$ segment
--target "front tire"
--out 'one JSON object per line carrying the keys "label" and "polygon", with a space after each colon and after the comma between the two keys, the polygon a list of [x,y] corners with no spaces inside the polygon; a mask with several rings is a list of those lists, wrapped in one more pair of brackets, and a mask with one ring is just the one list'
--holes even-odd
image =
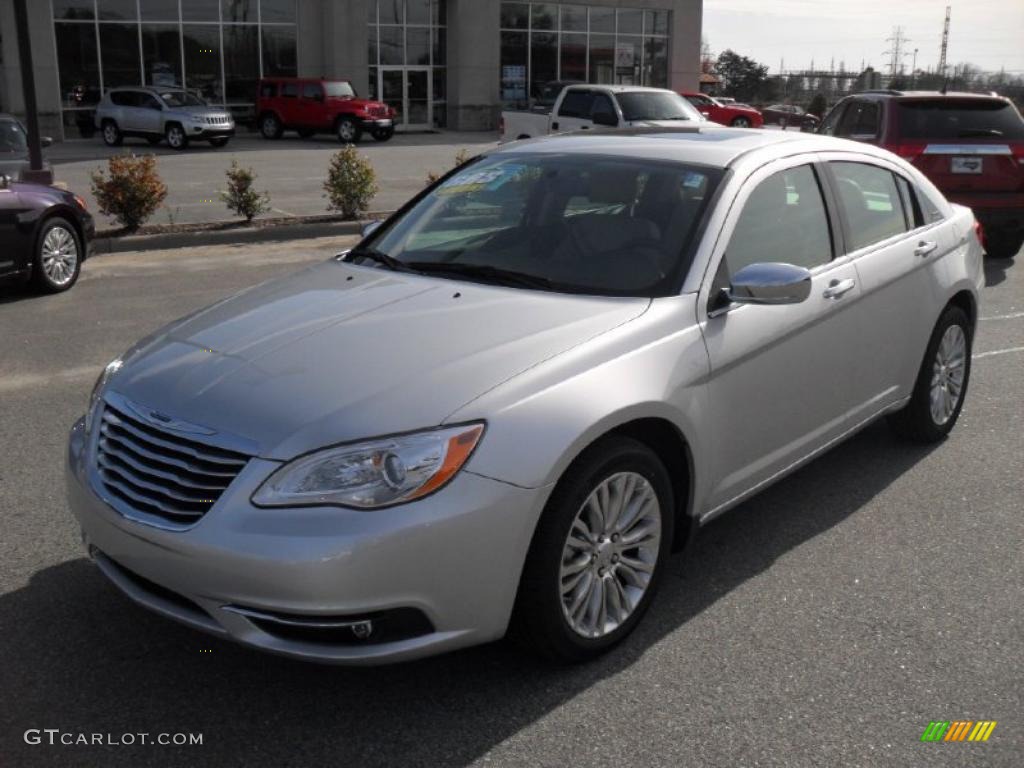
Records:
{"label": "front tire", "polygon": [[356,121],[351,118],[342,118],[338,120],[336,127],[336,134],[339,141],[344,144],[353,144],[359,142],[361,131]]}
{"label": "front tire", "polygon": [[208,140],[212,147],[217,148],[221,148],[227,145],[229,141],[229,137],[220,137]]}
{"label": "front tire", "polygon": [[188,137],[183,127],[176,123],[171,123],[166,127],[165,136],[168,146],[176,151],[180,151],[187,148],[189,141]]}
{"label": "front tire", "polygon": [[38,289],[47,293],[58,293],[70,289],[77,281],[80,273],[83,250],[81,241],[73,225],[62,217],[53,217],[45,221],[40,231],[33,260],[32,279]]}
{"label": "front tire", "polygon": [[949,305],[941,316],[933,331],[909,402],[903,409],[889,416],[889,424],[898,435],[918,443],[935,443],[944,439],[952,429],[960,414],[968,387],[971,363],[972,330],[968,315],[959,307]]}
{"label": "front tire", "polygon": [[112,120],[107,120],[103,122],[101,129],[102,137],[105,144],[110,147],[120,146],[123,141],[123,136],[117,124]]}
{"label": "front tire", "polygon": [[656,591],[671,546],[674,523],[674,501],[670,477],[661,461],[648,446],[627,437],[606,437],[585,451],[562,477],[547,504],[533,537],[521,578],[510,630],[512,636],[535,652],[562,662],[581,662],[603,654],[627,637],[640,621]]}
{"label": "front tire", "polygon": [[752,124],[749,118],[741,116],[734,118],[730,124],[732,127],[743,128],[749,128]]}
{"label": "front tire", "polygon": [[385,142],[391,139],[394,135],[394,128],[385,128],[383,129],[375,129],[372,133],[372,137],[379,142]]}

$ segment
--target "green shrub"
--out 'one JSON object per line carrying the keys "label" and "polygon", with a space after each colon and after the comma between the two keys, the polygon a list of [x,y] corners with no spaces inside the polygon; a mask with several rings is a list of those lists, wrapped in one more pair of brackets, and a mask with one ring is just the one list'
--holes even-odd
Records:
{"label": "green shrub", "polygon": [[251,168],[244,168],[238,165],[237,160],[232,160],[230,167],[226,170],[227,184],[227,190],[220,193],[221,199],[231,211],[251,222],[254,217],[270,210],[270,201],[269,194],[265,192],[258,192],[252,187],[257,176]]}
{"label": "green shrub", "polygon": [[367,210],[378,189],[374,170],[369,161],[359,154],[355,147],[350,145],[343,148],[333,155],[329,165],[327,177],[323,185],[328,201],[328,209],[340,211],[345,219],[354,219]]}
{"label": "green shrub", "polygon": [[91,187],[101,213],[111,216],[129,231],[135,230],[159,209],[167,194],[167,188],[157,172],[155,156],[116,155],[108,159],[107,175],[101,168],[91,173]]}

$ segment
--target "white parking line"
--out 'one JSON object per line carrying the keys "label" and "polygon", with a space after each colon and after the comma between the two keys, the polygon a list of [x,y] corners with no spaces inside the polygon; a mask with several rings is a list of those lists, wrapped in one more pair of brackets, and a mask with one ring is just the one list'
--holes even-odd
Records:
{"label": "white parking line", "polygon": [[1020,347],[1015,347],[989,351],[973,355],[971,360],[975,360],[988,357],[1018,352],[1024,352],[1024,346],[1018,346]]}
{"label": "white parking line", "polygon": [[995,320],[1014,319],[1024,317],[1024,312],[1009,313],[1011,314],[999,315],[993,316],[981,317],[980,320]]}

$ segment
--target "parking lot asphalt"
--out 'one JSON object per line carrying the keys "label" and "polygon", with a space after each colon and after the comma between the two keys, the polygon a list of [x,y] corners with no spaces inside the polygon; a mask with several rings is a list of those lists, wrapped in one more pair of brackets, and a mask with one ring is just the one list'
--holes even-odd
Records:
{"label": "parking lot asphalt", "polygon": [[[277,141],[268,141],[249,134],[238,135],[226,148],[216,149],[205,143],[193,143],[187,151],[177,152],[162,145],[153,148],[142,139],[127,139],[119,149],[106,148],[99,139],[65,142],[47,151],[57,180],[85,198],[101,229],[118,226],[111,219],[99,213],[90,185],[90,174],[106,165],[106,157],[118,153],[156,154],[158,171],[168,188],[167,199],[147,223],[162,225],[220,221],[235,218],[218,196],[226,187],[225,171],[234,159],[257,172],[256,189],[270,192],[272,209],[265,216],[282,217],[327,214],[327,203],[322,187],[330,157],[342,147],[337,140],[325,135],[302,139],[290,131]],[[457,154],[463,150],[473,155],[497,144],[494,133],[453,133],[397,135],[385,144],[365,138],[357,146],[376,170],[379,190],[370,207],[371,211],[394,211],[426,185],[428,173],[445,173],[453,166]]]}
{"label": "parking lot asphalt", "polygon": [[[0,498],[3,511],[0,559],[0,763],[5,766],[624,766],[1019,766],[1024,763],[1024,498],[1021,473],[1024,438],[1024,260],[988,262],[970,390],[960,422],[948,441],[929,449],[896,442],[879,423],[703,529],[691,556],[671,559],[661,593],[635,635],[612,654],[586,666],[556,668],[501,643],[390,668],[353,669],[315,666],[269,656],[177,626],[129,603],[84,557],[75,525],[64,503],[62,465],[67,429],[84,409],[93,380],[104,364],[149,330],[225,295],[331,254],[342,241],[314,241],[102,256],[86,264],[81,282],[70,293],[46,298],[12,290],[0,293]],[[25,730],[50,728],[73,734],[202,733],[203,746],[59,746],[25,744]],[[920,743],[929,720],[997,720],[988,743]]]}

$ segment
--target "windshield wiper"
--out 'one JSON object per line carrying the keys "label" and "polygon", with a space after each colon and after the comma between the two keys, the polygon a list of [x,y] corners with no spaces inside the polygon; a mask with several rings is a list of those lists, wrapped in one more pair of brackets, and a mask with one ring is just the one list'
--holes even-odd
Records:
{"label": "windshield wiper", "polygon": [[960,138],[975,137],[1001,137],[1004,135],[1002,131],[994,128],[976,128],[961,130],[958,135]]}
{"label": "windshield wiper", "polygon": [[557,288],[556,284],[546,278],[506,269],[485,265],[457,262],[416,262],[408,266],[416,271],[428,274],[448,274],[500,285],[514,286],[552,290]]}
{"label": "windshield wiper", "polygon": [[345,261],[352,261],[352,257],[362,258],[379,264],[390,270],[405,272],[413,271],[407,264],[383,252],[373,248],[354,248],[345,255]]}

